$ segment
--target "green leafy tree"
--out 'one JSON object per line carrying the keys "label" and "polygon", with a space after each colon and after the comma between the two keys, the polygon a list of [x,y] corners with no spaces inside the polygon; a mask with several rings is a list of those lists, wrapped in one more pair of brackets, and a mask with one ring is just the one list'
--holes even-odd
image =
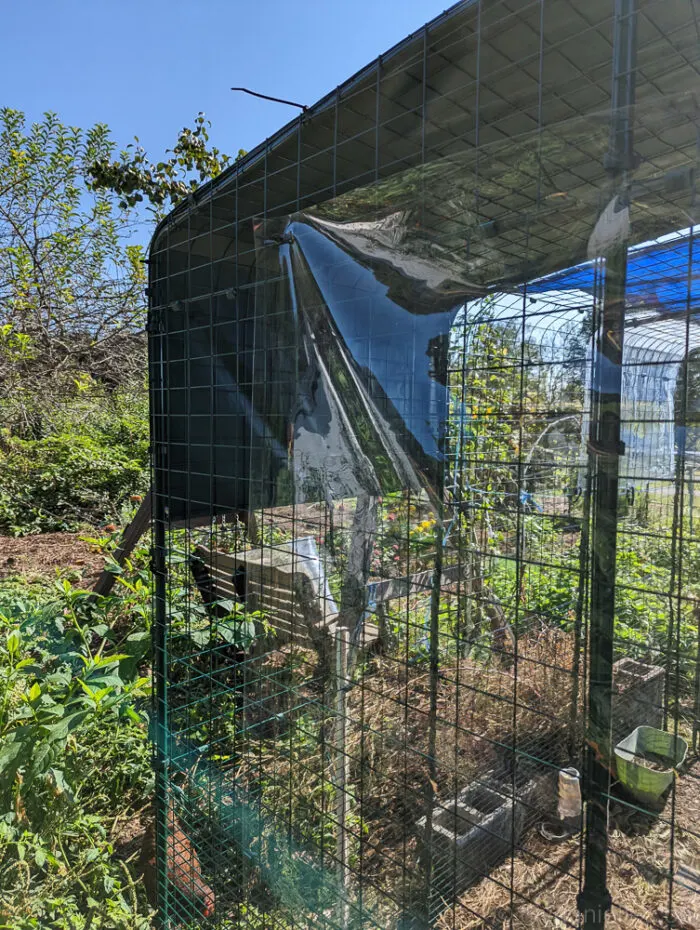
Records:
{"label": "green leafy tree", "polygon": [[[208,146],[210,123],[200,111],[195,120],[193,128],[184,127],[179,133],[174,148],[165,152],[169,157],[155,163],[149,160],[147,152],[140,144],[138,138],[121,153],[118,159],[111,159],[107,153],[98,156],[90,167],[90,174],[94,190],[110,190],[120,196],[120,206],[125,209],[147,201],[158,215],[165,206],[174,204],[188,195],[201,184],[218,176],[231,162],[231,157],[220,152],[218,148]],[[238,159],[246,153],[241,149],[238,153]]]}
{"label": "green leafy tree", "polygon": [[[85,520],[100,521],[115,513],[133,491],[141,490],[146,481],[147,457],[143,440],[147,432],[146,404],[145,269],[142,244],[156,216],[204,181],[216,176],[230,161],[208,142],[208,123],[200,113],[192,128],[184,128],[163,161],[152,164],[138,141],[118,156],[107,126],[98,124],[86,130],[67,126],[52,112],[30,126],[19,110],[0,108],[0,416],[0,532],[20,533],[69,528]],[[129,435],[110,442],[104,424],[126,425],[129,410],[136,415]]]}
{"label": "green leafy tree", "polygon": [[114,147],[106,126],[100,123],[85,131],[64,125],[55,114],[47,113],[42,120],[28,127],[23,113],[5,107],[0,112],[0,382],[0,395],[4,424],[32,437],[46,430],[46,412],[52,401],[62,402],[94,380],[111,387],[142,376],[144,361],[142,330],[144,315],[143,290],[145,279],[141,246],[130,242],[135,217],[118,206],[110,193],[93,189],[86,181],[88,166],[98,158],[107,157]]}
{"label": "green leafy tree", "polygon": [[230,158],[208,144],[208,122],[200,112],[192,128],[183,128],[166,158],[153,164],[138,141],[115,157],[116,147],[104,123],[85,130],[65,125],[51,112],[29,127],[22,112],[7,107],[0,110],[0,374],[0,401],[5,425],[31,437],[45,435],[48,398],[61,402],[96,385],[109,388],[145,380],[144,299],[145,271],[142,246],[134,241],[135,228],[144,222],[143,212],[133,208],[145,201],[156,215],[228,166]]}

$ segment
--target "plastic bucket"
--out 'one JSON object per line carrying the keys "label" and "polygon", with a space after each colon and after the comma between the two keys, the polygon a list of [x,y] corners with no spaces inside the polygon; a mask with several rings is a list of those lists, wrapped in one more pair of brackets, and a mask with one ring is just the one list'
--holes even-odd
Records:
{"label": "plastic bucket", "polygon": [[[639,726],[615,747],[617,777],[622,784],[634,797],[643,802],[653,804],[657,802],[672,783],[676,769],[684,762],[689,745],[683,738],[649,726]],[[640,758],[651,752],[669,765],[665,768],[651,768],[643,764]]]}

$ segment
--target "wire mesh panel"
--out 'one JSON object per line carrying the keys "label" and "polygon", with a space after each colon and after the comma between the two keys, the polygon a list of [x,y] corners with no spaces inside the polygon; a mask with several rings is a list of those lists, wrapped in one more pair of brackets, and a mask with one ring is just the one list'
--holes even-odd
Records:
{"label": "wire mesh panel", "polygon": [[696,5],[689,0],[479,1],[459,4],[361,72],[171,214],[154,236],[150,261],[150,371],[154,451],[155,707],[160,922],[164,928],[344,928],[700,927],[698,540],[696,476],[700,471],[700,323],[696,303],[695,170],[698,154]]}

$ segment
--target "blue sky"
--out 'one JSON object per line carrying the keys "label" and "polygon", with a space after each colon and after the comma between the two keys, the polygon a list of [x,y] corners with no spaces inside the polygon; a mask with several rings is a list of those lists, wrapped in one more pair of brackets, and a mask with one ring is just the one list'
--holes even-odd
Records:
{"label": "blue sky", "polygon": [[120,148],[137,136],[156,159],[175,141],[177,131],[202,109],[212,121],[212,142],[231,154],[240,148],[251,149],[295,115],[294,109],[232,93],[229,87],[242,84],[262,92],[310,104],[449,5],[450,0],[239,0],[50,0],[2,3],[0,38],[0,104],[22,109],[32,121],[48,110],[56,111],[64,122],[84,127],[98,121],[108,123]]}

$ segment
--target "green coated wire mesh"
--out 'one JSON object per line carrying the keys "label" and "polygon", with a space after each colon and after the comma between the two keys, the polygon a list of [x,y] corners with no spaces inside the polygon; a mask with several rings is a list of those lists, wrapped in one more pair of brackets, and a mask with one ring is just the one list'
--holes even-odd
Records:
{"label": "green coated wire mesh", "polygon": [[473,0],[455,6],[311,108],[168,217],[151,246],[149,340],[154,461],[155,717],[159,918],[162,928],[428,928],[694,927],[699,920],[700,543],[695,484],[700,465],[700,335],[696,193],[700,37],[693,0]]}

